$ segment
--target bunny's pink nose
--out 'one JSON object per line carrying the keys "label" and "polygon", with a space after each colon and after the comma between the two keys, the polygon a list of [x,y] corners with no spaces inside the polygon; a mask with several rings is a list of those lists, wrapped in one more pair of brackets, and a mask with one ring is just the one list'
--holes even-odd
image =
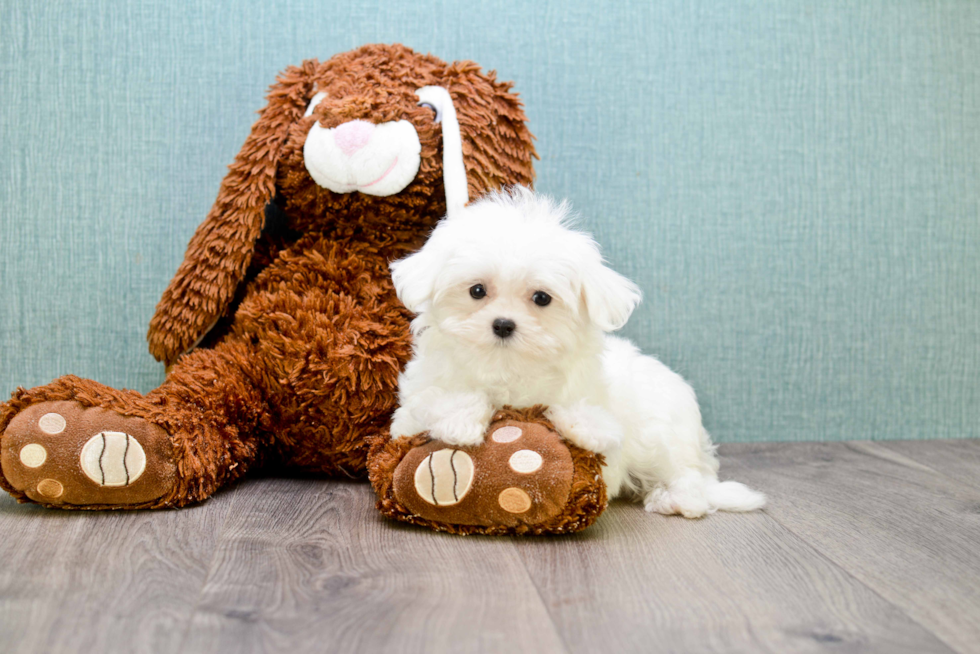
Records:
{"label": "bunny's pink nose", "polygon": [[366,145],[370,139],[371,135],[375,129],[375,125],[369,122],[361,120],[355,120],[338,125],[334,130],[334,140],[337,145],[345,155],[349,157]]}

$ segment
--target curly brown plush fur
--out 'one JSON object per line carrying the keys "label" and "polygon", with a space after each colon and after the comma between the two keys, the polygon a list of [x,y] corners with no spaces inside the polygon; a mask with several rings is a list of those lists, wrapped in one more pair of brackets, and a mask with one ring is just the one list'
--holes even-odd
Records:
{"label": "curly brown plush fur", "polygon": [[[313,59],[285,70],[268,92],[268,101],[222,183],[215,204],[193,236],[184,259],[158,306],[147,333],[151,353],[169,367],[165,383],[145,396],[70,376],[31,390],[20,389],[0,409],[0,435],[4,435],[18,413],[37,403],[70,400],[69,416],[93,415],[86,407],[99,407],[161,427],[172,439],[174,486],[153,502],[131,502],[123,490],[105,489],[105,502],[73,504],[70,487],[58,495],[40,493],[40,486],[18,489],[0,474],[0,485],[20,499],[66,508],[152,507],[179,506],[204,499],[262,462],[322,474],[364,475],[367,466],[368,438],[384,432],[396,402],[397,376],[411,355],[408,311],[396,300],[387,264],[419,248],[446,208],[441,155],[442,133],[430,109],[418,106],[417,89],[434,84],[448,89],[459,118],[470,198],[509,184],[531,184],[536,155],[521,103],[509,87],[471,62],[446,63],[399,45],[371,45],[319,62]],[[415,128],[421,145],[421,163],[416,177],[400,193],[387,197],[334,193],[314,183],[304,163],[304,140],[315,122],[328,129],[355,119],[377,123],[407,119]],[[46,438],[35,419],[18,422],[18,438]],[[3,453],[3,466],[18,466],[18,455],[10,446]],[[327,93],[310,116],[303,116],[315,92]]]}
{"label": "curly brown plush fur", "polygon": [[[322,64],[313,59],[283,72],[267,96],[268,102],[223,181],[214,207],[192,238],[184,260],[164,294],[150,325],[148,338],[153,356],[169,364],[204,336],[208,328],[224,315],[244,277],[264,225],[266,206],[277,198],[288,217],[288,228],[305,233],[319,233],[340,246],[351,244],[368,246],[357,255],[375,259],[374,266],[387,271],[387,262],[417,248],[445,209],[440,151],[441,133],[429,110],[417,105],[416,89],[430,84],[448,88],[459,116],[470,195],[475,198],[496,187],[533,181],[532,159],[536,156],[521,104],[507,83],[496,82],[494,73],[485,76],[474,62],[445,63],[429,55],[420,55],[402,46],[372,45],[339,55]],[[422,148],[422,163],[416,179],[400,193],[383,199],[358,193],[336,194],[315,184],[306,169],[302,152],[306,136],[316,120],[326,129],[357,119],[380,123],[407,118],[417,130]],[[316,89],[327,94],[310,117],[302,117]]]}

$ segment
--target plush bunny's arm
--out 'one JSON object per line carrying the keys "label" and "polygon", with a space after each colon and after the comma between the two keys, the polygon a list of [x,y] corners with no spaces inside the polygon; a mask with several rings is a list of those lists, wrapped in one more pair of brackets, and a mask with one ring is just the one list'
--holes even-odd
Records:
{"label": "plush bunny's arm", "polygon": [[313,84],[311,79],[319,62],[310,60],[297,67],[290,67],[280,75],[267,96],[268,101],[221,185],[216,202],[191,239],[183,261],[163,295],[150,324],[148,335],[149,348],[154,357],[168,365],[201,340],[227,310],[252,258],[256,242],[262,232],[266,205],[274,199],[279,154],[291,125],[302,118]]}

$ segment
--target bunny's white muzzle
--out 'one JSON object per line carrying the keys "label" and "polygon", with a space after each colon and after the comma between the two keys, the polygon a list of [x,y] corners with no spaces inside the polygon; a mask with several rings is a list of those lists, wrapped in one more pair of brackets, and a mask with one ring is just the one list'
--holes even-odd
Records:
{"label": "bunny's white muzzle", "polygon": [[412,124],[405,120],[376,124],[356,119],[327,130],[315,122],[308,134],[304,146],[304,159],[307,170],[318,185],[337,193],[348,193],[356,191],[375,196],[390,196],[403,190],[415,177],[419,169],[421,147],[417,132]]}
{"label": "bunny's white muzzle", "polygon": [[[421,145],[415,128],[407,119],[376,124],[361,120],[353,120],[326,130],[316,121],[307,136],[304,146],[304,159],[307,170],[318,185],[336,193],[358,192],[382,197],[396,194],[408,186],[419,172]],[[435,122],[442,124],[443,144],[443,171],[448,214],[452,215],[466,204],[469,198],[459,125],[450,94],[444,87],[429,86],[418,89],[419,104],[429,105],[436,113]],[[319,91],[312,98],[304,116],[310,116],[316,107],[327,95]]]}

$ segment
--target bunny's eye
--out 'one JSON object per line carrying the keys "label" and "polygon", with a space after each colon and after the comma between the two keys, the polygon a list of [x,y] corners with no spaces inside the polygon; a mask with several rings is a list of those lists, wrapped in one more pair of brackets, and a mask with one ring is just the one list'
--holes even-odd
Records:
{"label": "bunny's eye", "polygon": [[327,94],[321,91],[316,93],[311,100],[304,114],[304,118],[305,117],[311,116],[316,106],[325,98]]}
{"label": "bunny's eye", "polygon": [[551,303],[552,298],[549,294],[543,291],[536,291],[532,296],[532,301],[537,305],[542,307],[546,306]]}
{"label": "bunny's eye", "polygon": [[433,112],[433,118],[434,122],[439,122],[441,118],[439,111],[436,106],[428,102],[419,102],[418,106],[426,108]]}
{"label": "bunny's eye", "polygon": [[486,297],[486,291],[485,287],[481,284],[477,284],[470,287],[469,292],[471,297],[475,299],[481,299]]}

